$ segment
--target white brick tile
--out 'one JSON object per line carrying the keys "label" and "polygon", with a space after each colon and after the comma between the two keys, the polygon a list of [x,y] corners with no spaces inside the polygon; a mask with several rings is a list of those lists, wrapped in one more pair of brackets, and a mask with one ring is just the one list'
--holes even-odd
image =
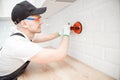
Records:
{"label": "white brick tile", "polygon": [[92,56],[100,59],[104,59],[104,48],[101,46],[97,45],[93,45],[91,51],[92,52],[87,53]]}
{"label": "white brick tile", "polygon": [[85,63],[86,64],[91,65],[92,61],[92,57],[84,54],[74,53],[76,54],[72,53],[73,54],[70,53],[69,55]]}
{"label": "white brick tile", "polygon": [[104,60],[101,60],[96,58],[92,58],[92,62],[91,66],[109,75],[117,79],[119,78],[119,69],[120,67],[117,65],[111,63]]}
{"label": "white brick tile", "polygon": [[76,41],[70,41],[73,42],[77,42],[75,43],[71,43],[70,50],[71,48],[70,52],[71,51],[74,53],[80,53],[87,54],[87,55],[96,57],[102,59],[104,58],[104,48],[100,46],[96,45],[89,44],[84,42],[85,43],[78,41],[80,42]]}
{"label": "white brick tile", "polygon": [[120,35],[117,31],[117,33],[113,33],[107,32],[109,33],[100,33],[102,34],[98,33],[92,35],[95,37],[92,37],[94,41],[94,44],[103,45],[105,47],[117,48],[118,50],[120,47]]}
{"label": "white brick tile", "polygon": [[113,63],[120,65],[120,49],[107,48],[105,50],[105,60],[106,60]]}

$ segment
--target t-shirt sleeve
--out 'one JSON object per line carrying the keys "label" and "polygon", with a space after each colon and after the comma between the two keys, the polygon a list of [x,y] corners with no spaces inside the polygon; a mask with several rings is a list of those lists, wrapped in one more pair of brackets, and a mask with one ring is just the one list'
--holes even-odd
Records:
{"label": "t-shirt sleeve", "polygon": [[10,45],[11,51],[13,53],[9,54],[9,55],[22,60],[25,61],[29,60],[30,58],[39,52],[39,51],[43,48],[38,45],[38,44],[28,41],[18,41],[14,42],[14,44]]}

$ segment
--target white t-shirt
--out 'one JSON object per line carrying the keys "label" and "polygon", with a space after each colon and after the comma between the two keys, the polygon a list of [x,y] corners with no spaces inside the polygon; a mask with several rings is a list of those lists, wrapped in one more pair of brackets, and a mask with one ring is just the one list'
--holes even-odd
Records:
{"label": "white t-shirt", "polygon": [[[25,37],[25,38],[21,36],[17,35],[11,36],[6,40],[2,46],[2,49],[0,51],[0,76],[6,75],[11,73],[13,72],[21,66],[28,60],[42,49],[42,47],[41,47],[37,44],[30,41],[27,37],[27,36],[22,33]],[[21,33],[20,31],[19,33]]]}

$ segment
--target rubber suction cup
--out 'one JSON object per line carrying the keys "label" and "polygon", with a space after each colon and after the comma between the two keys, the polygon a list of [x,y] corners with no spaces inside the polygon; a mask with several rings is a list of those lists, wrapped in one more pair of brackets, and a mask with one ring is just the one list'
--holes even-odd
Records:
{"label": "rubber suction cup", "polygon": [[82,24],[78,21],[76,22],[75,22],[73,26],[72,26],[69,28],[75,32],[75,33],[80,34],[82,31]]}

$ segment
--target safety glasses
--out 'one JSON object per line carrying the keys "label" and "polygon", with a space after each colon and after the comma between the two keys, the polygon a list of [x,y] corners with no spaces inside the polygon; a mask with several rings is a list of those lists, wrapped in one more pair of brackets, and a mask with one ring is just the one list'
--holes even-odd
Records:
{"label": "safety glasses", "polygon": [[29,20],[40,21],[40,17],[36,18],[31,18],[29,17],[24,20]]}

